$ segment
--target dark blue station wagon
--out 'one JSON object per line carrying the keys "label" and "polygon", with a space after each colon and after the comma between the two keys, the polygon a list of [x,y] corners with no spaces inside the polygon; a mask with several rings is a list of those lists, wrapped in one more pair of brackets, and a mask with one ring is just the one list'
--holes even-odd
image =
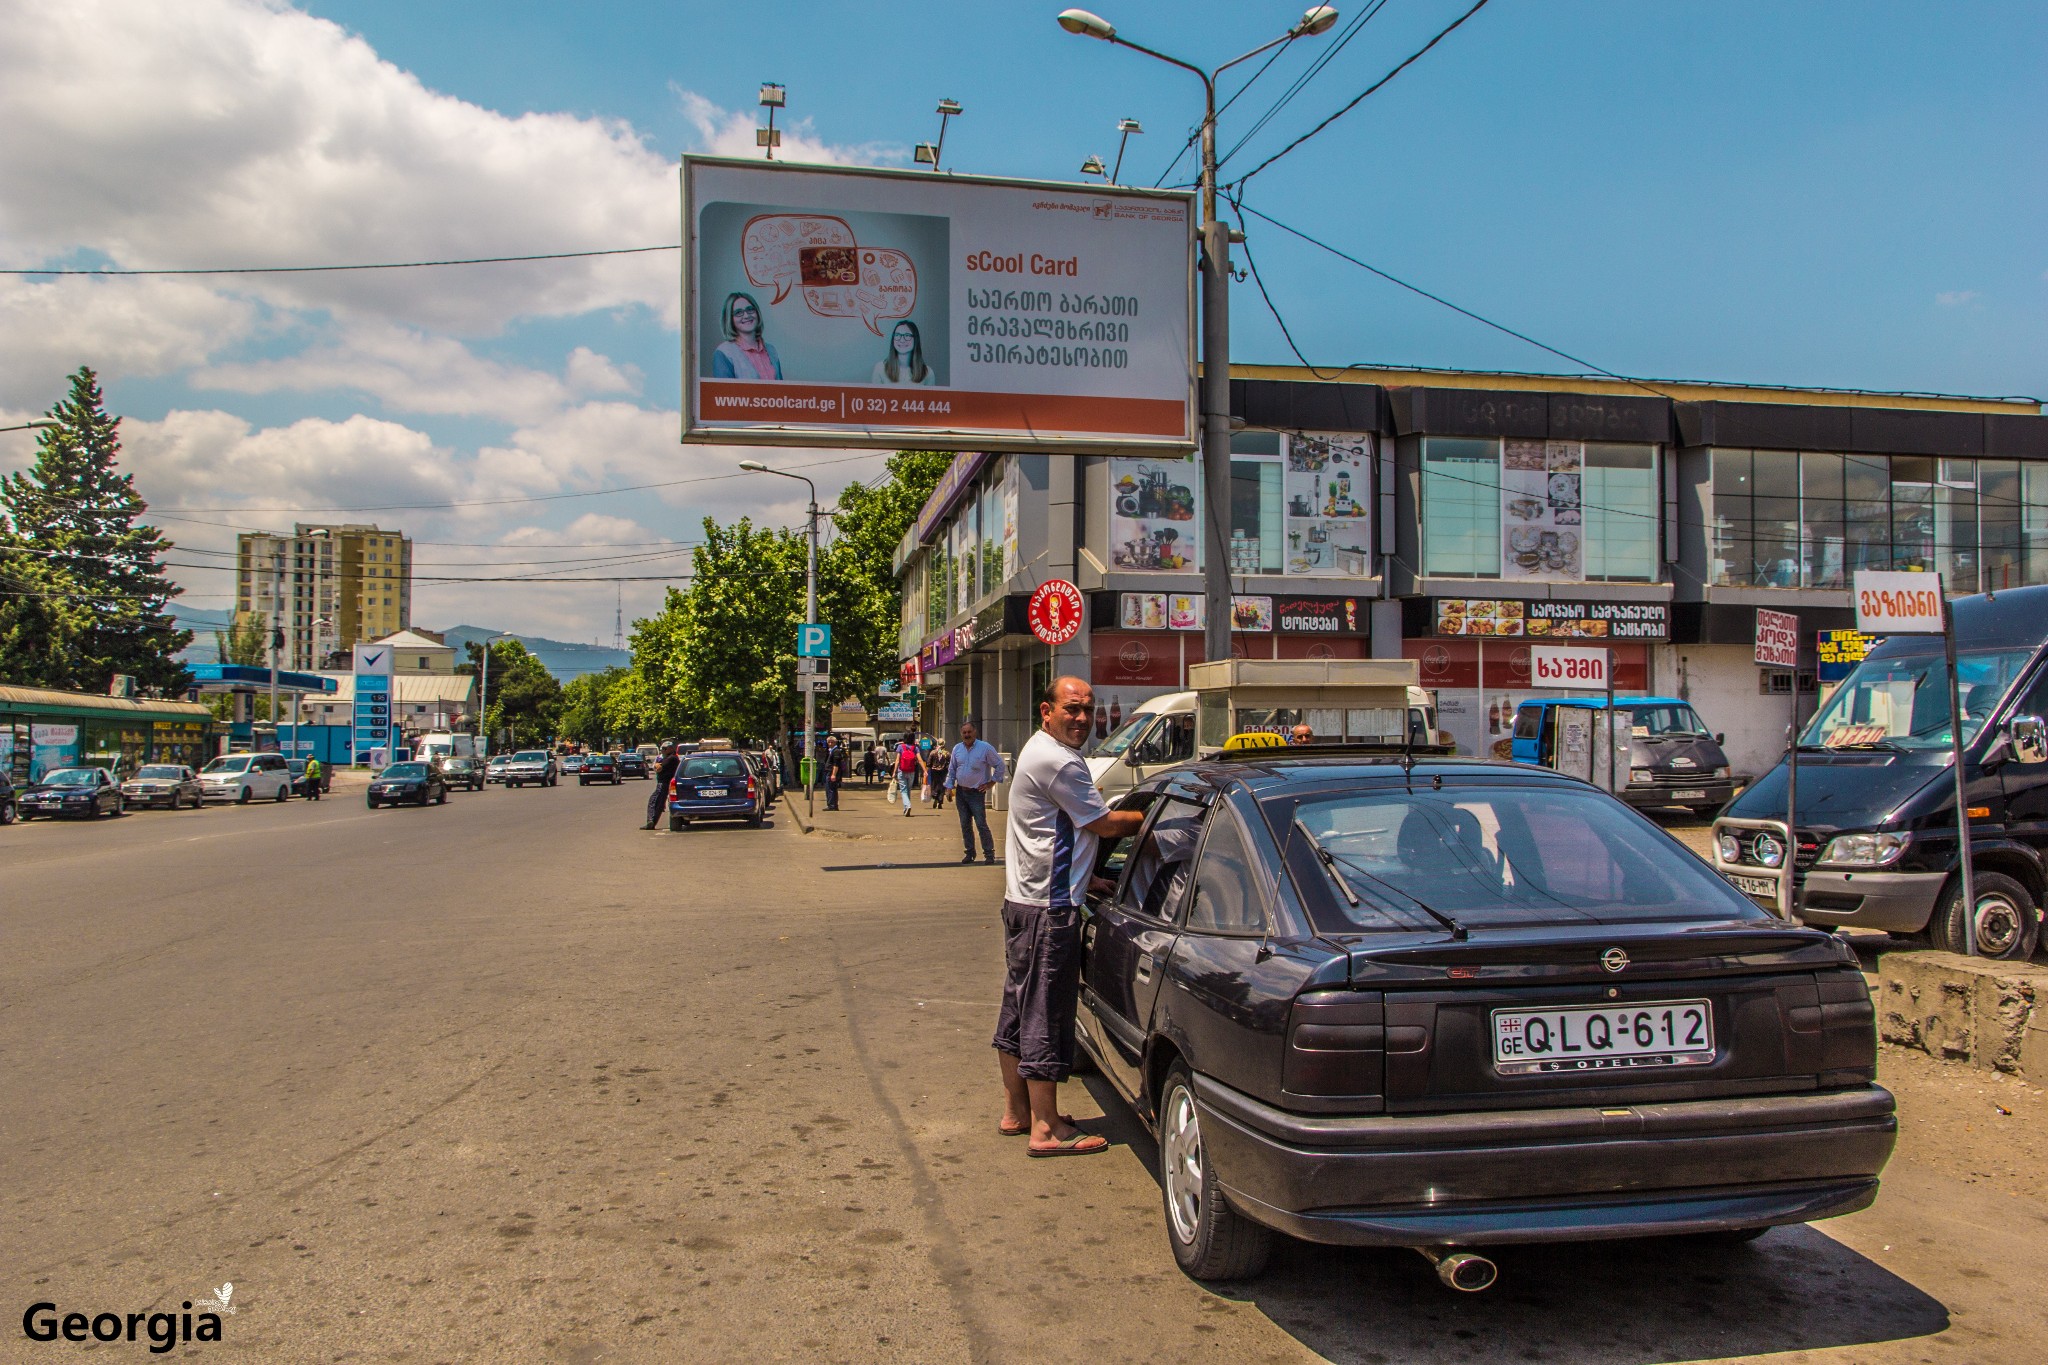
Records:
{"label": "dark blue station wagon", "polygon": [[1494,1272],[1474,1247],[1687,1233],[1745,1239],[1771,1227],[1849,1213],[1870,1204],[1897,1133],[1892,1096],[1875,1084],[1874,1010],[1852,951],[1832,935],[1774,921],[1652,822],[1582,781],[1521,765],[1467,761],[1281,757],[1255,751],[1165,772],[1124,798],[1148,811],[1139,834],[1104,845],[1088,910],[1079,1034],[1086,1053],[1159,1138],[1168,1239],[1181,1268],[1199,1279],[1240,1279],[1261,1270],[1276,1232],[1318,1243],[1417,1247],[1457,1289],[1484,1288]]}

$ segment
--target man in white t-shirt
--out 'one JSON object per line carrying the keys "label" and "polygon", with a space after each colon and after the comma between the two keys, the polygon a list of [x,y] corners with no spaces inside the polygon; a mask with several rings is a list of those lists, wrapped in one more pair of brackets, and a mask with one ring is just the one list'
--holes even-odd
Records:
{"label": "man in white t-shirt", "polygon": [[1004,907],[1007,971],[1002,1005],[993,1045],[998,1050],[1006,1105],[999,1131],[1007,1136],[1027,1135],[1032,1157],[1094,1154],[1108,1149],[1107,1139],[1083,1132],[1057,1109],[1057,1085],[1071,1073],[1075,1050],[1074,1030],[1082,956],[1081,911],[1101,839],[1134,835],[1144,820],[1141,810],[1111,811],[1093,785],[1080,749],[1093,726],[1094,704],[1091,685],[1075,676],[1054,680],[1039,704],[1041,725],[1020,750],[1010,782]]}

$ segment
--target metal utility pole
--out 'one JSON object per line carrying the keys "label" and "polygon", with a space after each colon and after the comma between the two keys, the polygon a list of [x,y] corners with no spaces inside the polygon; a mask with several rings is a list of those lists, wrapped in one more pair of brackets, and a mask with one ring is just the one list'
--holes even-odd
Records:
{"label": "metal utility pole", "polygon": [[[753,472],[768,473],[803,481],[809,491],[807,515],[806,625],[817,625],[817,562],[820,514],[814,481],[805,476],[773,468],[759,461],[743,460],[739,468]],[[814,691],[808,674],[801,674],[803,700],[803,737],[802,762],[808,818],[815,818],[815,760]]]}
{"label": "metal utility pole", "polygon": [[1961,708],[1954,613],[1942,574],[1936,574],[1937,590],[1940,597],[1951,728],[1951,759],[1959,841],[1960,891],[1964,913],[1964,938],[1966,955],[1974,957],[1978,951],[1976,886],[1965,769],[1964,714]]}
{"label": "metal utility pole", "polygon": [[1203,82],[1206,103],[1200,133],[1201,385],[1203,499],[1202,564],[1205,598],[1205,658],[1214,661],[1230,658],[1232,613],[1227,528],[1231,495],[1229,382],[1229,246],[1233,232],[1217,215],[1216,79],[1229,68],[1296,38],[1321,35],[1336,23],[1339,12],[1331,5],[1315,5],[1286,33],[1209,71],[1120,37],[1111,23],[1083,9],[1065,9],[1057,18],[1065,31],[1123,46],[1190,72]]}
{"label": "metal utility pole", "polygon": [[279,622],[282,615],[283,583],[285,564],[284,550],[280,547],[273,550],[273,570],[271,588],[271,608],[267,625],[269,672],[269,715],[275,737],[279,724],[279,707],[278,654],[282,638],[282,629]]}

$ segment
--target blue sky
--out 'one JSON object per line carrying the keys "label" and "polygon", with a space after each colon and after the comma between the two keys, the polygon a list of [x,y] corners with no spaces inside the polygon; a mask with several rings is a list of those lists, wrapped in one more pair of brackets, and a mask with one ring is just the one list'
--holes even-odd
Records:
{"label": "blue sky", "polygon": [[[2048,394],[2048,232],[2041,149],[2048,129],[2048,8],[2037,4],[1720,4],[1498,0],[1339,124],[1252,180],[1247,203],[1367,260],[1604,367],[1634,375],[1990,394]],[[896,165],[935,130],[938,97],[963,101],[945,148],[950,169],[1071,180],[1088,153],[1114,154],[1118,117],[1142,119],[1124,178],[1146,184],[1162,174],[1200,109],[1191,76],[1056,28],[1056,4],[777,4],[312,3],[295,10],[251,0],[80,0],[0,13],[0,184],[0,253],[9,265],[102,260],[137,266],[380,259],[650,244],[677,239],[672,163],[678,152],[742,147],[762,79],[786,84],[795,155]],[[288,523],[293,508],[541,497],[545,502],[365,513],[435,543],[499,545],[503,563],[531,563],[545,546],[688,539],[703,514],[789,516],[779,488],[730,477],[739,452],[679,447],[673,257],[582,267],[503,267],[310,281],[0,282],[0,414],[39,411],[75,363],[103,368],[145,493],[187,521],[165,523],[197,553],[232,543],[227,526]],[[1504,369],[1572,368],[1252,221],[1250,250],[1309,359]],[[1469,0],[1389,0],[1318,77],[1224,168],[1239,175],[1369,84],[1467,7]],[[1292,4],[1103,0],[1099,10],[1131,38],[1212,64],[1280,32],[1299,14]],[[610,636],[612,589],[422,584],[416,616],[427,626],[477,619],[572,639]],[[1224,117],[1228,148],[1334,36],[1296,43]],[[1236,359],[1292,359],[1256,291],[1234,294]],[[707,481],[638,495],[560,496],[685,476]],[[874,473],[872,458],[820,467],[825,485]],[[192,601],[216,606],[224,575],[193,573]],[[653,607],[660,585],[627,584],[629,613]]]}

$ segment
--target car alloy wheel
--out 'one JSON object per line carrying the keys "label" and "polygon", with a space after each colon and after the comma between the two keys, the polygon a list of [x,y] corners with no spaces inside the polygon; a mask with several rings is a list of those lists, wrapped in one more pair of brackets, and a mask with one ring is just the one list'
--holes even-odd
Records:
{"label": "car alloy wheel", "polygon": [[[2024,961],[2032,956],[2040,930],[2040,913],[2026,887],[2003,874],[1988,871],[1976,873],[1976,947],[1979,957]],[[1936,912],[1931,927],[1936,944],[1958,954],[1968,951],[1960,885],[1952,885]]]}
{"label": "car alloy wheel", "polygon": [[240,788],[237,798],[237,804],[247,805],[251,800],[253,795],[251,788],[245,785]]}
{"label": "car alloy wheel", "polygon": [[1224,1198],[1202,1138],[1190,1072],[1177,1062],[1167,1076],[1160,1113],[1159,1144],[1162,1188],[1167,1215],[1170,1247],[1181,1270],[1197,1280],[1233,1280],[1254,1277],[1264,1268],[1274,1243],[1271,1230],[1240,1215]]}

